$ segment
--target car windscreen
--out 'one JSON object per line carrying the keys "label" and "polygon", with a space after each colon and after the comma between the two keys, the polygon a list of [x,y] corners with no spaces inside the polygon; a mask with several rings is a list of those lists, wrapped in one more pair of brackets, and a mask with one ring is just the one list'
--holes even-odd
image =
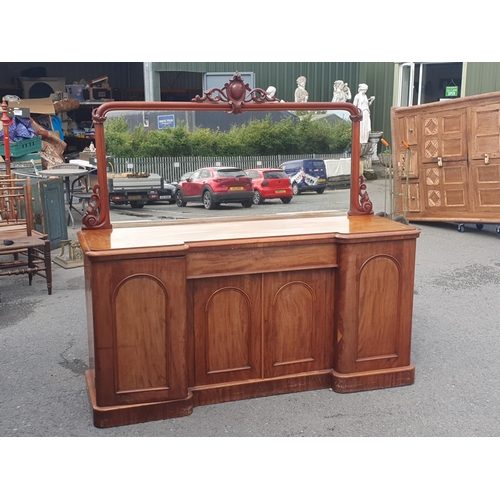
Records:
{"label": "car windscreen", "polygon": [[313,168],[323,168],[325,167],[325,163],[324,165],[323,161],[317,161],[313,162],[309,165],[312,165]]}
{"label": "car windscreen", "polygon": [[218,170],[217,173],[220,177],[233,177],[246,176],[246,175],[243,171],[236,169],[232,169],[230,170]]}
{"label": "car windscreen", "polygon": [[325,165],[323,161],[312,161],[307,164],[307,170],[315,172],[319,172],[324,173],[326,172]]}
{"label": "car windscreen", "polygon": [[288,178],[287,174],[284,172],[264,172],[264,178],[268,179],[287,178]]}

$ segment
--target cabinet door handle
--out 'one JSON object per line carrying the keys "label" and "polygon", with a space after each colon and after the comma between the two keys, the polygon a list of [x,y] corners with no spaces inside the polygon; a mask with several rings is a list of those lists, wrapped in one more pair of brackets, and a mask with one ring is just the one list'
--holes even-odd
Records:
{"label": "cabinet door handle", "polygon": [[489,163],[489,154],[485,154],[484,157],[484,162],[487,166]]}
{"label": "cabinet door handle", "polygon": [[443,162],[441,157],[438,157],[437,162],[438,162],[438,166],[441,167],[443,166]]}

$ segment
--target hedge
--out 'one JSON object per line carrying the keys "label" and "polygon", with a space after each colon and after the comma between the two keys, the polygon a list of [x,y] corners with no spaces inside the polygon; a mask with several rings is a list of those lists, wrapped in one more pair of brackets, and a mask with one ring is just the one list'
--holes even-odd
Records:
{"label": "hedge", "polygon": [[206,157],[219,156],[242,156],[314,154],[338,154],[350,150],[351,142],[351,123],[343,120],[333,124],[326,120],[318,120],[314,113],[309,113],[298,121],[290,117],[274,123],[269,116],[262,120],[253,120],[244,125],[233,126],[229,132],[223,132],[206,128],[198,128],[193,132],[188,132],[184,126],[159,130],[145,130],[141,125],[130,131],[126,120],[122,117],[112,118],[105,122],[106,153],[115,157],[142,158],[163,156],[182,157],[202,156]]}

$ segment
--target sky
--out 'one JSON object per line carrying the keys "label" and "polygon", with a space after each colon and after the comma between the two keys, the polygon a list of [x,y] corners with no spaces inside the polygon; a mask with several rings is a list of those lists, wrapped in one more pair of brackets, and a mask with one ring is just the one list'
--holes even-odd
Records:
{"label": "sky", "polygon": [[[492,9],[484,0],[475,1],[473,10],[469,4],[424,0],[411,4],[360,0],[344,4],[314,0],[301,3],[286,3],[271,1],[255,4],[190,1],[187,5],[183,3],[160,3],[144,0],[136,4],[124,4],[103,0],[99,3],[98,16],[88,7],[76,2],[66,3],[62,9],[47,9],[45,4],[28,0],[29,8],[22,19],[23,31],[34,34],[29,40],[36,43],[15,44],[15,50],[4,50],[1,57],[13,61],[126,61],[130,62],[159,61],[418,61],[494,61],[498,59],[494,49],[497,45],[496,29],[487,29],[484,15]],[[52,35],[48,36],[43,26],[53,26]]]}

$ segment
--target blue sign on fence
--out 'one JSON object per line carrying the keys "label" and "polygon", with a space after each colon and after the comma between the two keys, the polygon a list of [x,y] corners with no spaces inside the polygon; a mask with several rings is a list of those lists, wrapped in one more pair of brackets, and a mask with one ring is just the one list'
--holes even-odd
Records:
{"label": "blue sign on fence", "polygon": [[157,121],[158,119],[158,129],[171,128],[175,128],[175,115],[161,115],[163,116],[158,116]]}

